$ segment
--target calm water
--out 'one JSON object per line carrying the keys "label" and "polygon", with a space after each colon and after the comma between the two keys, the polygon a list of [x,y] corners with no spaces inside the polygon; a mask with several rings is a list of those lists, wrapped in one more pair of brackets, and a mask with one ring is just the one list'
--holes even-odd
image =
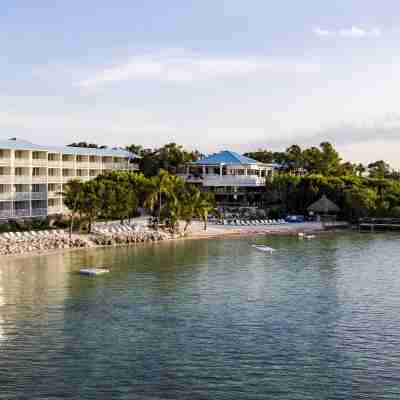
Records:
{"label": "calm water", "polygon": [[[22,259],[0,261],[0,399],[289,399],[400,399],[400,235],[332,234],[313,241],[300,241],[295,238],[250,238],[183,242],[127,249],[110,249]],[[82,277],[74,273],[80,267],[93,264],[112,265],[112,274],[94,279]],[[250,243],[267,243],[279,250],[271,256],[253,250]]]}

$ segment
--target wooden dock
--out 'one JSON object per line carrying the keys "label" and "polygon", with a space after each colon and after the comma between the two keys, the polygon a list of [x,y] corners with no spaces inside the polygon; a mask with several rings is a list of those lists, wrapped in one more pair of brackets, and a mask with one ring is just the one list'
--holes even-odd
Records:
{"label": "wooden dock", "polygon": [[400,231],[400,219],[396,218],[365,218],[359,220],[358,227],[359,231],[368,231],[372,232],[377,231]]}

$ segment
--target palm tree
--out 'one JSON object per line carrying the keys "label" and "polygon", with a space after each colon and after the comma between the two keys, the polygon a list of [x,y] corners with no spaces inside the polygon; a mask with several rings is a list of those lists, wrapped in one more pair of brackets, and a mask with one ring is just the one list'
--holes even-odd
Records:
{"label": "palm tree", "polygon": [[69,237],[71,238],[72,234],[74,217],[75,214],[80,212],[82,201],[82,182],[76,179],[70,181],[64,185],[64,191],[60,193],[63,197],[63,201],[65,205],[70,211],[70,218]]}
{"label": "palm tree", "polygon": [[201,192],[197,202],[196,205],[196,213],[202,220],[204,224],[204,231],[208,230],[207,229],[207,225],[208,217],[209,213],[215,210],[216,209],[214,196],[210,193],[206,192]]}
{"label": "palm tree", "polygon": [[366,168],[362,163],[358,163],[360,164],[356,165],[355,169],[358,174],[360,177],[364,175],[363,174],[366,172]]}
{"label": "palm tree", "polygon": [[193,219],[197,212],[198,206],[200,202],[201,196],[201,191],[196,187],[191,185],[185,187],[183,194],[180,199],[181,211],[181,217],[185,222],[184,232],[185,234]]}
{"label": "palm tree", "polygon": [[149,184],[147,188],[147,194],[145,202],[145,206],[152,211],[153,211],[158,202],[158,224],[161,219],[163,194],[171,194],[171,176],[168,172],[164,170],[160,170],[159,174],[151,178]]}

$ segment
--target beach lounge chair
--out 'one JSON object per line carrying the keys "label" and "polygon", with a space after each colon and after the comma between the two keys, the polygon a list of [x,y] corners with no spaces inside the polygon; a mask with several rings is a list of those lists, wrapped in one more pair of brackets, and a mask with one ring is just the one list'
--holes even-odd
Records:
{"label": "beach lounge chair", "polygon": [[23,231],[23,235],[22,233],[24,239],[26,240],[30,240],[34,237],[32,236],[30,231],[25,231],[24,233]]}

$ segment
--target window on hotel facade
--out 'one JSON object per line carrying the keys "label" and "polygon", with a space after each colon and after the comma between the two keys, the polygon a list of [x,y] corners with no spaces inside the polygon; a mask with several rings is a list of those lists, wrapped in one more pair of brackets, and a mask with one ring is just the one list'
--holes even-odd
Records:
{"label": "window on hotel facade", "polygon": [[46,184],[32,184],[32,186],[31,191],[35,193],[41,193],[46,192],[47,186]]}
{"label": "window on hotel facade", "polygon": [[32,159],[37,160],[41,159],[45,159],[44,153],[37,152],[33,152],[32,155]]}
{"label": "window on hotel facade", "polygon": [[0,193],[6,193],[11,192],[11,185],[1,184],[0,185]]}
{"label": "window on hotel facade", "polygon": [[57,161],[59,160],[58,155],[59,154],[49,153],[48,156],[48,160],[51,161]]}

